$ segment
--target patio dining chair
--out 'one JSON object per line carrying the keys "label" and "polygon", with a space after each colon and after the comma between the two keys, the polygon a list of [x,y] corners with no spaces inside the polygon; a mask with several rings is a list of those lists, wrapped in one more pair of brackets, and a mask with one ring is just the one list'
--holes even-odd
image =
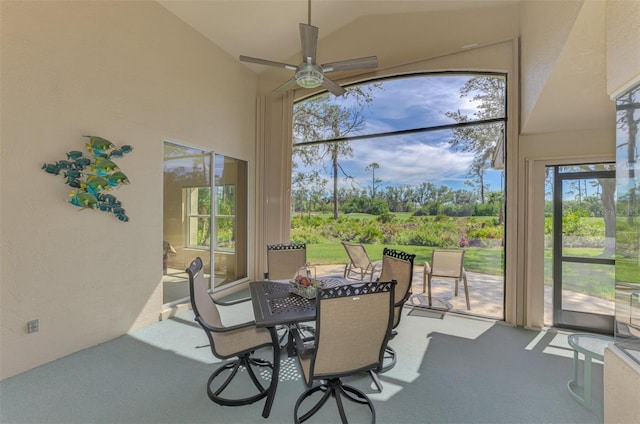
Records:
{"label": "patio dining chair", "polygon": [[[196,257],[186,270],[189,277],[190,298],[195,318],[207,335],[213,355],[221,359],[236,358],[224,363],[211,374],[207,383],[207,394],[212,401],[220,405],[237,406],[250,404],[267,397],[262,416],[268,418],[272,406],[278,381],[280,350],[276,331],[272,328],[257,328],[254,321],[228,326],[223,324],[219,310],[208,291],[208,282],[204,275],[201,257]],[[255,351],[263,348],[271,348],[273,355],[273,362],[253,356]],[[262,369],[271,369],[269,385],[265,388]],[[226,389],[235,394],[233,397],[227,397],[224,393]],[[243,378],[247,381],[239,384],[235,378]]]}
{"label": "patio dining chair", "polygon": [[343,278],[356,278],[363,282],[365,277],[369,276],[369,281],[373,281],[374,274],[377,270],[381,263],[381,261],[373,262],[370,259],[365,247],[362,243],[352,243],[343,241],[342,244],[344,247],[349,258],[349,262],[345,266]]}
{"label": "patio dining chair", "polygon": [[[393,339],[397,333],[395,329],[399,325],[402,314],[403,307],[412,294],[411,289],[413,274],[413,269],[415,254],[411,254],[398,250],[390,249],[385,247],[383,251],[382,268],[379,281],[389,281],[394,280],[397,282],[394,289],[394,314],[391,334],[389,339]],[[380,371],[382,373],[388,371],[396,365],[397,359],[396,351],[392,347],[387,345],[385,349],[385,357],[383,365]],[[376,373],[370,371],[371,376],[378,390],[382,392],[382,385]]]}
{"label": "patio dining chair", "polygon": [[[388,282],[357,283],[320,290],[316,302],[316,325],[317,331],[314,339],[307,339],[294,330],[300,367],[308,388],[296,401],[294,412],[294,423],[300,423],[305,421],[318,412],[327,401],[333,397],[336,401],[341,423],[348,423],[343,403],[346,400],[368,406],[375,422],[375,410],[372,402],[364,392],[343,382],[341,378],[370,370],[377,370],[381,368],[385,349],[393,321],[394,289],[395,281]],[[319,400],[314,402],[306,400],[320,391]],[[330,422],[338,422],[337,417]],[[313,387],[315,381],[320,382]]]}
{"label": "patio dining chair", "polygon": [[451,279],[455,280],[454,292],[454,296],[458,296],[458,291],[459,281],[463,280],[467,310],[470,310],[470,303],[466,272],[464,268],[464,250],[443,250],[437,249],[432,251],[432,256],[431,265],[426,261],[424,265],[423,286],[423,293],[428,290],[428,301],[430,308],[432,305],[432,291],[431,289],[432,277]]}
{"label": "patio dining chair", "polygon": [[267,265],[268,271],[265,276],[270,280],[292,280],[295,276],[298,270],[306,265],[306,243],[291,243],[287,244],[281,243],[276,244],[267,244]]}
{"label": "patio dining chair", "polygon": [[[264,274],[267,280],[291,280],[295,278],[296,274],[299,270],[307,265],[306,252],[306,243],[278,243],[276,244],[267,244],[267,262],[268,272]],[[290,326],[278,326],[277,330],[280,337],[280,346],[287,346],[288,356],[294,356],[294,349],[293,342],[290,336]],[[306,325],[299,325],[300,328],[311,334],[314,332],[314,328]]]}

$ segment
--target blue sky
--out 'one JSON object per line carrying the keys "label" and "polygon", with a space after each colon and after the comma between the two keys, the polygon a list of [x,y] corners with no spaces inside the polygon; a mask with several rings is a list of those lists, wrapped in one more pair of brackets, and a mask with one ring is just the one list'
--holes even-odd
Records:
{"label": "blue sky", "polygon": [[[381,166],[376,171],[376,178],[382,179],[382,186],[416,186],[423,182],[430,182],[438,186],[445,185],[455,189],[471,189],[464,182],[468,180],[468,168],[473,158],[473,154],[455,151],[450,147],[451,130],[444,130],[414,134],[362,140],[350,142],[354,152],[353,158],[341,158],[340,165],[352,176],[359,188],[369,188],[372,176],[364,171],[373,161]],[[471,77],[462,75],[435,76],[425,76],[383,81],[383,90],[373,90],[375,100],[365,108],[366,126],[359,134],[383,133],[405,129],[451,124],[453,120],[445,116],[445,112],[458,110],[472,118],[477,105],[468,98],[460,98],[460,87]],[[489,171],[485,176],[485,184],[489,184],[491,190],[500,190],[502,171]],[[337,99],[344,105],[353,105],[353,98]],[[341,179],[339,185],[349,184]],[[325,173],[325,178],[331,181],[329,175]]]}

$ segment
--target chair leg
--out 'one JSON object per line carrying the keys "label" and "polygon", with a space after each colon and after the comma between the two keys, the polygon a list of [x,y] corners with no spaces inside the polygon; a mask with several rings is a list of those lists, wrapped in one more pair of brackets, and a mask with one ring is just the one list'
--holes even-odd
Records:
{"label": "chair leg", "polygon": [[375,371],[371,370],[369,370],[369,373],[374,383],[374,384],[379,392],[382,392],[383,388],[383,386],[380,380],[378,375]]}
{"label": "chair leg", "polygon": [[431,285],[431,276],[430,274],[427,278],[428,290],[428,302],[430,308],[432,305]]}
{"label": "chair leg", "polygon": [[[345,385],[337,378],[328,379],[326,384],[322,384],[307,390],[297,400],[294,410],[294,421],[296,424],[304,422],[316,413],[326,402],[331,397],[335,397],[342,423],[348,423],[342,402],[342,397],[350,401],[368,406],[372,414],[372,423],[375,423],[375,410],[371,401],[363,392],[353,387]],[[323,391],[324,393],[321,399],[304,414],[299,417],[298,412],[303,401],[318,391]]]}
{"label": "chair leg", "polygon": [[[381,368],[380,373],[383,373],[393,368],[396,364],[397,360],[397,356],[396,352],[392,347],[388,346],[385,349],[383,364]],[[391,359],[386,359],[389,358]]]}
{"label": "chair leg", "polygon": [[463,274],[463,279],[464,289],[465,293],[467,310],[471,310],[470,305],[469,292],[468,287],[466,273],[464,276]]}
{"label": "chair leg", "polygon": [[[209,378],[207,385],[207,392],[210,399],[217,404],[228,406],[239,406],[253,403],[265,397],[270,393],[271,385],[269,389],[265,389],[257,378],[251,366],[268,367],[272,369],[272,377],[274,367],[272,363],[264,360],[249,358],[249,353],[241,356],[235,361],[224,364],[213,372]],[[236,399],[226,398],[221,395],[231,382],[236,375],[240,367],[244,367],[247,371],[254,385],[258,390],[258,394],[244,398],[240,398]],[[227,370],[231,372],[225,380],[217,389],[213,390],[211,387],[213,380]]]}
{"label": "chair leg", "polygon": [[454,296],[456,296],[457,298],[458,294],[459,280],[457,279],[455,279],[454,290]]}
{"label": "chair leg", "polygon": [[[294,423],[300,423],[305,421],[317,412],[335,392],[326,384],[322,384],[306,391],[299,397],[296,403],[294,410]],[[298,419],[298,410],[300,406],[305,399],[309,397],[313,394],[319,391],[323,391],[324,393],[321,399],[307,412]]]}

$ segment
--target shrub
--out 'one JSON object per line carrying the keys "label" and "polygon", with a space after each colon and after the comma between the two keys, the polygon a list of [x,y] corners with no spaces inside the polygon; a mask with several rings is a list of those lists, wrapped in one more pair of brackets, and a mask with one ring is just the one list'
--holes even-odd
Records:
{"label": "shrub", "polygon": [[424,207],[422,207],[418,209],[412,214],[412,217],[426,216],[430,215],[428,209]]}
{"label": "shrub", "polygon": [[385,212],[377,216],[376,220],[381,223],[390,223],[395,219],[395,215],[389,212]]}
{"label": "shrub", "polygon": [[364,227],[361,232],[358,233],[357,237],[359,242],[362,243],[369,244],[383,241],[383,234],[379,227],[374,224],[370,223]]}
{"label": "shrub", "polygon": [[299,242],[297,243],[303,242],[309,244],[319,244],[325,241],[319,234],[310,232],[306,230],[300,229],[292,229],[290,234],[290,238],[292,242]]}

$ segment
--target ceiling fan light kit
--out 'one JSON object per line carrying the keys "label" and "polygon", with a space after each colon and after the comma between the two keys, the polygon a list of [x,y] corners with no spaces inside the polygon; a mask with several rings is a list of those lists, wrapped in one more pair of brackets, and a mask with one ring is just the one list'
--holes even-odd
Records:
{"label": "ceiling fan light kit", "polygon": [[298,69],[295,74],[295,79],[298,85],[304,88],[314,88],[318,87],[322,84],[324,77],[322,70],[318,65],[306,64],[302,64]]}
{"label": "ceiling fan light kit", "polygon": [[320,65],[316,64],[316,56],[318,37],[318,28],[311,25],[311,0],[308,0],[309,24],[299,23],[303,62],[297,66],[280,62],[244,56],[239,57],[239,61],[289,69],[295,71],[295,76],[273,91],[280,94],[298,85],[304,88],[316,88],[322,86],[335,95],[340,96],[346,92],[344,88],[325,76],[327,72],[354,70],[373,68],[378,67],[378,61],[376,56],[365,57],[341,61]]}

